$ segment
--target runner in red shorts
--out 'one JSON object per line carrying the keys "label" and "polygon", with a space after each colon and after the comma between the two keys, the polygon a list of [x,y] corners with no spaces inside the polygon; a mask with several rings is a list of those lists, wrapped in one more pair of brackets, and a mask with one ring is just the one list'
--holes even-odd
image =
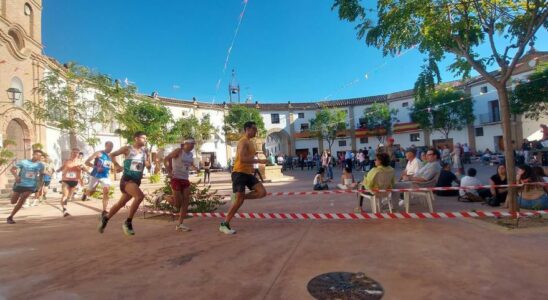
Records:
{"label": "runner in red shorts", "polygon": [[190,188],[189,175],[190,169],[198,169],[194,166],[194,162],[192,150],[194,149],[195,139],[189,138],[183,141],[180,148],[177,148],[164,158],[164,163],[168,173],[168,177],[171,178],[171,186],[175,200],[175,206],[179,208],[180,212],[178,225],[176,226],[176,230],[185,231],[190,231],[191,229],[183,224],[184,218],[186,217],[190,200]]}

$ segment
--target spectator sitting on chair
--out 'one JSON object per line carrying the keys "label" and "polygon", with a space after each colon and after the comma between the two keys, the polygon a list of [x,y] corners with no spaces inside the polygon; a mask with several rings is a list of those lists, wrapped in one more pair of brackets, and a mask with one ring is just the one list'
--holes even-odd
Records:
{"label": "spectator sitting on chair", "polygon": [[[440,175],[436,184],[436,187],[451,187],[454,181],[457,185],[461,185],[457,177],[454,173],[451,172],[451,165],[448,163],[442,163],[442,169],[440,173]],[[435,194],[439,196],[458,196],[460,191],[456,190],[445,190],[443,191],[434,191]]]}
{"label": "spectator sitting on chair", "polygon": [[[497,173],[490,178],[490,185],[507,185],[508,183],[506,176],[506,166],[502,164],[497,167]],[[504,203],[508,193],[508,188],[495,188],[493,187],[489,189],[496,201],[489,205],[498,206],[502,203]]]}
{"label": "spectator sitting on chair", "polygon": [[[535,173],[531,167],[527,165],[522,165],[518,167],[517,178],[517,182],[520,184],[526,184],[521,189],[521,193],[518,197],[518,203],[520,208],[540,210],[541,209],[548,209],[548,186],[544,185],[540,185],[544,182],[543,178],[539,178]],[[536,183],[542,183],[540,184],[534,184]]]}
{"label": "spectator sitting on chair", "polygon": [[[391,189],[393,185],[395,180],[395,173],[394,169],[390,165],[390,156],[386,153],[377,153],[376,158],[374,162],[376,166],[370,170],[364,177],[363,181],[363,187],[368,190],[376,189],[379,188],[379,183],[375,180],[375,176],[379,173],[383,173],[387,172],[391,176],[392,180],[392,184]],[[363,197],[359,196],[359,207],[354,211],[358,212],[362,212],[363,201]],[[368,191],[364,194],[373,194]]]}
{"label": "spectator sitting on chair", "polygon": [[[492,196],[490,191],[487,189],[481,188],[483,189],[476,189],[462,190],[464,189],[459,190],[459,195],[462,197],[468,197],[472,201],[481,201],[487,198]],[[464,176],[461,180],[460,187],[475,186],[482,185],[481,181],[475,177],[478,171],[474,168],[469,168],[467,171],[467,176]]]}
{"label": "spectator sitting on chair", "polygon": [[316,190],[327,190],[329,189],[327,183],[330,180],[324,180],[324,178],[323,176],[325,172],[325,170],[322,166],[317,172],[315,178],[314,176],[313,185],[313,189]]}
{"label": "spectator sitting on chair", "polygon": [[339,189],[344,190],[352,189],[356,187],[356,185],[354,177],[352,173],[352,169],[348,167],[346,167],[343,172],[342,176],[341,177],[341,184],[336,185]]}
{"label": "spectator sitting on chair", "polygon": [[416,149],[410,148],[406,150],[405,155],[407,162],[405,169],[401,172],[400,180],[402,180],[404,176],[412,176],[416,174],[420,169],[422,167],[422,163],[416,156]]}
{"label": "spectator sitting on chair", "polygon": [[[432,148],[427,150],[425,154],[426,160],[426,164],[417,171],[414,175],[410,176],[404,175],[401,181],[395,184],[395,188],[412,188],[414,183],[423,183],[428,182],[432,180],[438,176],[441,170],[441,166],[439,161],[440,157],[440,152]],[[392,192],[392,199],[393,203],[397,203],[397,202],[400,197],[401,192]],[[399,203],[403,206],[403,201]]]}

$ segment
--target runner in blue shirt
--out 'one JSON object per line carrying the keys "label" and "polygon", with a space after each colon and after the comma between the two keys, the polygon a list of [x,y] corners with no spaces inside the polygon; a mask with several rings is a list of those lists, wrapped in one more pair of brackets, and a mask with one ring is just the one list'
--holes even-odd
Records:
{"label": "runner in blue shirt", "polygon": [[13,192],[11,198],[11,204],[15,204],[13,211],[7,219],[7,224],[15,224],[13,217],[23,205],[30,194],[35,193],[40,185],[44,170],[44,167],[41,161],[43,153],[41,150],[34,150],[33,155],[31,160],[22,160],[16,163],[10,170],[15,178],[15,183],[13,187]]}
{"label": "runner in blue shirt", "polygon": [[105,150],[100,151],[96,152],[86,160],[85,165],[93,168],[92,172],[90,177],[89,184],[82,198],[82,201],[85,201],[87,197],[92,195],[95,191],[98,184],[101,183],[103,192],[103,205],[102,216],[105,216],[107,213],[107,209],[109,198],[109,189],[111,184],[109,176],[112,165],[112,161],[109,155],[113,148],[113,144],[110,140],[105,143]]}

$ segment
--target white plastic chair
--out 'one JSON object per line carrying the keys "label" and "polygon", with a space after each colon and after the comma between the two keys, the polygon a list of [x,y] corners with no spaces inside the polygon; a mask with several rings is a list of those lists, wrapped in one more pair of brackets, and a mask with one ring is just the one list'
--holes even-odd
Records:
{"label": "white plastic chair", "polygon": [[[434,213],[433,206],[433,201],[435,200],[435,196],[432,190],[427,191],[404,192],[404,204],[406,213],[409,213],[410,198],[413,196],[417,196],[424,197],[430,213]],[[425,182],[413,182],[413,188],[431,187],[435,187],[439,177],[440,173],[438,172],[434,177],[434,178],[429,181]]]}
{"label": "white plastic chair", "polygon": [[[377,212],[381,211],[381,204],[384,199],[388,202],[389,211],[391,214],[393,210],[391,200],[391,192],[373,192],[372,195],[359,192],[359,196],[369,199],[371,208],[373,213],[377,213]],[[377,183],[378,189],[388,189],[392,188],[393,184],[394,172],[390,171],[391,172],[380,172],[375,175],[372,180]]]}

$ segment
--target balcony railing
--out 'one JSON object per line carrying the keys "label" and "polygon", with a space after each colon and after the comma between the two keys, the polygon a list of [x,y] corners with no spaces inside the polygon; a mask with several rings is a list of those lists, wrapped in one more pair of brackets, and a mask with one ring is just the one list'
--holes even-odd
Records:
{"label": "balcony railing", "polygon": [[500,113],[483,113],[485,114],[480,114],[476,116],[476,120],[481,124],[496,123],[501,121],[500,117]]}

